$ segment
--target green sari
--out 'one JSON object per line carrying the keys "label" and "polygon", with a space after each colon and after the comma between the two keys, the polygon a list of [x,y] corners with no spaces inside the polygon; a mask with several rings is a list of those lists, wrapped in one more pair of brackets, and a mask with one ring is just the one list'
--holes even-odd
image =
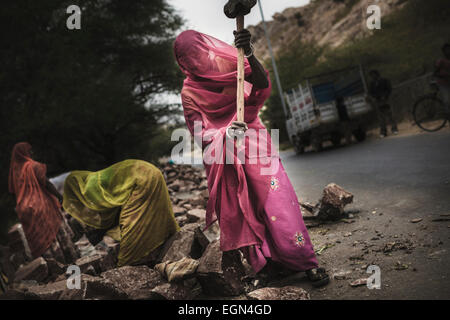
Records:
{"label": "green sari", "polygon": [[[169,195],[165,181],[161,171],[149,163],[139,160],[125,160],[98,172],[82,171],[75,171],[70,174],[65,181],[63,206],[66,212],[79,221],[93,228],[111,230],[108,234],[120,242],[120,247],[118,259],[118,266],[137,264],[165,242],[168,238],[179,230],[179,226],[175,220]],[[118,223],[120,229],[116,228]]]}

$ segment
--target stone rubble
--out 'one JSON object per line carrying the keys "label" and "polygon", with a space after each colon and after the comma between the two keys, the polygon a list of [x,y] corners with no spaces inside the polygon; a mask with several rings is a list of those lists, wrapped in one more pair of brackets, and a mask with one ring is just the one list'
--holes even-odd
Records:
{"label": "stone rubble", "polygon": [[[252,286],[251,281],[259,283],[250,267],[240,252],[221,252],[220,247],[220,229],[217,221],[205,230],[205,210],[208,198],[208,185],[204,170],[185,165],[167,164],[162,170],[167,183],[176,219],[180,223],[181,230],[169,239],[145,261],[145,265],[116,267],[119,248],[119,243],[106,235],[98,245],[93,246],[86,237],[86,229],[69,216],[65,217],[66,224],[58,239],[44,256],[32,260],[21,226],[16,224],[11,230],[9,247],[0,247],[0,266],[2,271],[9,276],[9,289],[0,299],[82,300],[115,299],[148,300],[173,299],[186,300],[209,297],[232,297],[241,296],[248,299],[309,299],[309,294],[300,287],[272,288],[263,288]],[[66,271],[70,265],[80,266],[81,275],[79,288],[69,289],[68,284],[73,283],[72,275]]]}
{"label": "stone rubble", "polygon": [[318,218],[321,220],[338,220],[344,217],[344,207],[348,204],[353,203],[353,195],[345,190],[341,187],[333,183],[331,183],[325,187],[323,192],[323,196],[320,202],[320,206],[318,214]]}
{"label": "stone rubble", "polygon": [[197,271],[197,277],[203,288],[204,293],[214,296],[232,296],[241,294],[244,290],[242,279],[245,277],[245,272],[240,253],[235,251],[233,252],[222,252],[220,249],[220,242],[216,240],[209,245],[203,255],[200,259]]}

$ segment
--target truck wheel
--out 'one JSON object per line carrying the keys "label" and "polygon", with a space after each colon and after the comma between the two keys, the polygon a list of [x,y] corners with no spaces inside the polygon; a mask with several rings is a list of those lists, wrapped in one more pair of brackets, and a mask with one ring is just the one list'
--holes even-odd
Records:
{"label": "truck wheel", "polygon": [[311,144],[312,144],[313,149],[317,152],[318,152],[322,151],[323,147],[322,149],[322,140],[319,138],[314,138]]}
{"label": "truck wheel", "polygon": [[359,128],[353,132],[353,134],[357,141],[360,142],[364,141],[366,138],[366,131],[364,129],[360,128]]}

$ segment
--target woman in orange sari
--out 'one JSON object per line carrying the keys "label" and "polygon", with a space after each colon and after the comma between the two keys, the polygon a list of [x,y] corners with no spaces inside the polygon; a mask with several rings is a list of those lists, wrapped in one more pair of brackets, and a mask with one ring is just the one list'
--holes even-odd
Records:
{"label": "woman in orange sari", "polygon": [[47,168],[45,164],[40,163],[32,159],[32,149],[30,143],[22,142],[17,144],[13,147],[9,176],[9,192],[15,194],[16,198],[16,211],[25,233],[32,256],[36,258],[44,254],[50,247],[55,240],[63,220],[60,209],[61,207],[62,196],[58,193],[52,183],[46,177]]}

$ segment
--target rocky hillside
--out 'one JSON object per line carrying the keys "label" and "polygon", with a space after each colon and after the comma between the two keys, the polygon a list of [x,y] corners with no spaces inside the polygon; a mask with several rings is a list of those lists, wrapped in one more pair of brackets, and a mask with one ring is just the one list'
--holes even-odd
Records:
{"label": "rocky hillside", "polygon": [[[288,8],[281,13],[274,14],[272,21],[268,21],[267,24],[273,47],[276,55],[285,48],[296,42],[301,41],[307,43],[313,43],[320,46],[338,47],[350,41],[363,38],[372,32],[366,28],[367,7],[372,4],[378,4],[381,9],[382,17],[387,15],[405,5],[407,1],[403,0],[385,0],[381,1],[367,0],[312,0],[310,4],[302,7],[292,8]],[[249,29],[253,35],[253,40],[257,56],[263,60],[270,58],[264,34],[264,29],[262,23],[255,26],[250,26]]]}

